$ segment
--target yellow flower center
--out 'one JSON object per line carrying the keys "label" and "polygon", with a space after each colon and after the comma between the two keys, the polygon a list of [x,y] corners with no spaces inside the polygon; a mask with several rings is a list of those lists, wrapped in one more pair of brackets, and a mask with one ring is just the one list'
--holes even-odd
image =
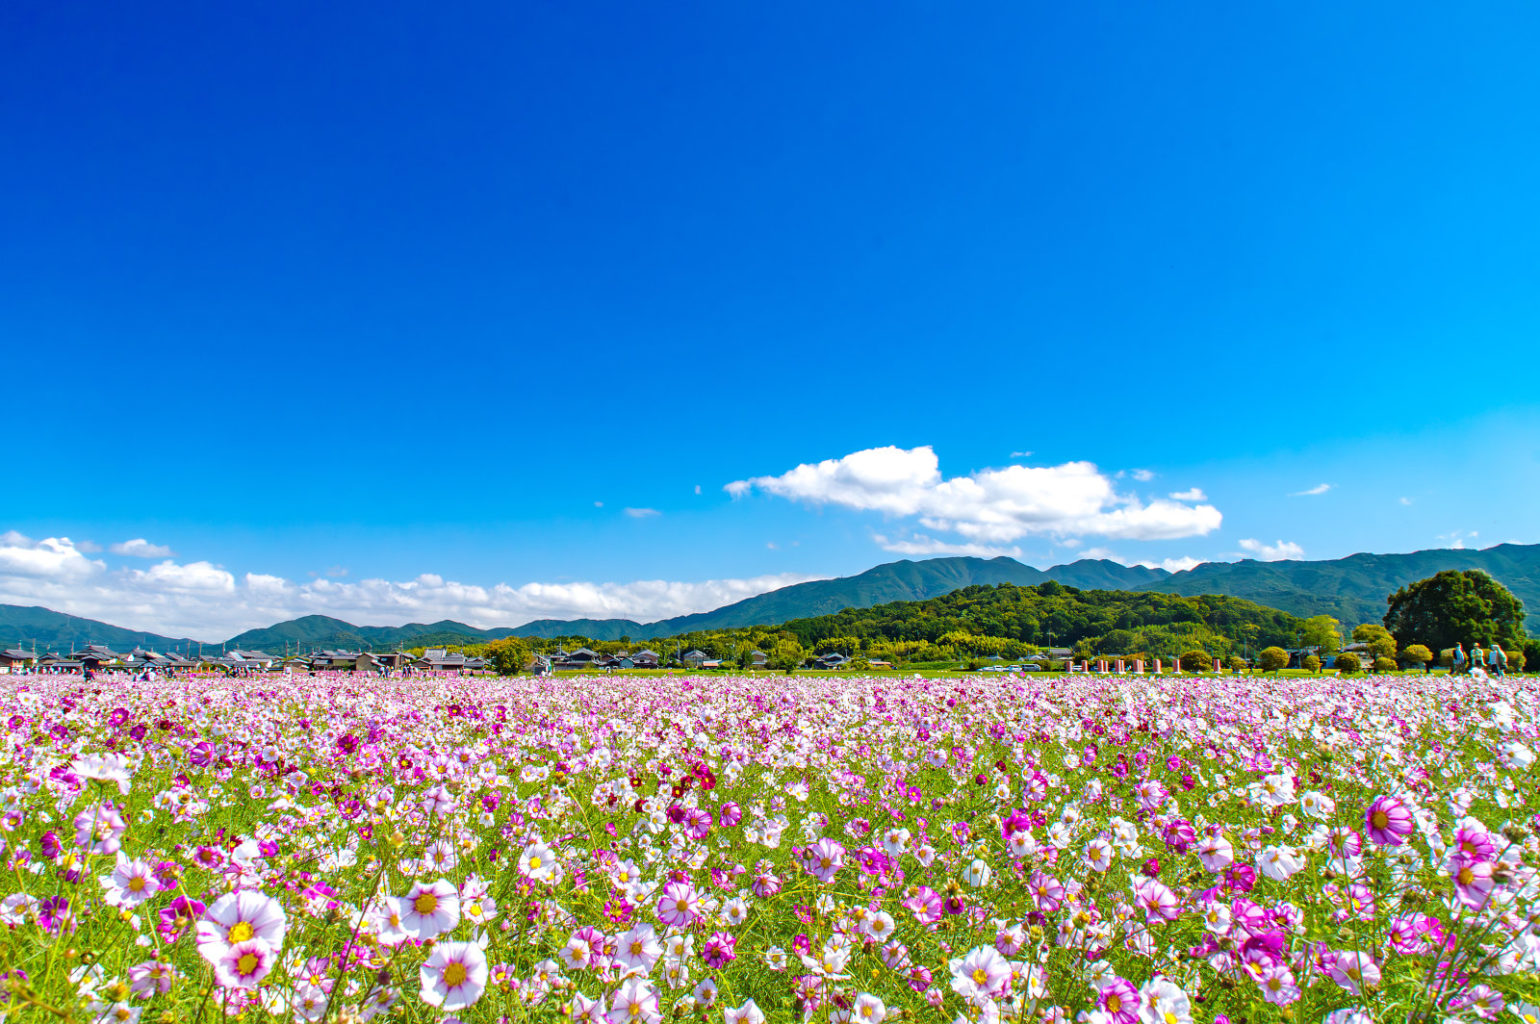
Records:
{"label": "yellow flower center", "polygon": [[981,966],[972,972],[972,977],[976,984],[981,985],[986,983],[988,976],[986,971]]}
{"label": "yellow flower center", "polygon": [[428,915],[434,913],[438,906],[438,899],[433,893],[425,892],[415,898],[413,902],[414,910],[420,915]]}
{"label": "yellow flower center", "polygon": [[1389,820],[1387,812],[1376,810],[1371,817],[1371,823],[1377,829],[1383,829],[1387,827]]}
{"label": "yellow flower center", "polygon": [[259,958],[254,952],[247,952],[240,957],[237,962],[237,969],[239,974],[244,977],[254,973],[259,963]]}
{"label": "yellow flower center", "polygon": [[254,937],[254,929],[249,922],[243,920],[237,922],[229,931],[227,935],[227,944],[234,945]]}
{"label": "yellow flower center", "polygon": [[1107,1011],[1114,1014],[1121,1012],[1121,997],[1115,994],[1110,996],[1107,1002]]}
{"label": "yellow flower center", "polygon": [[135,876],[129,879],[127,889],[131,892],[136,894],[142,892],[145,888],[145,879],[141,876]]}
{"label": "yellow flower center", "polygon": [[467,977],[467,971],[465,965],[459,962],[449,962],[443,972],[443,981],[447,987],[456,987],[464,983]]}

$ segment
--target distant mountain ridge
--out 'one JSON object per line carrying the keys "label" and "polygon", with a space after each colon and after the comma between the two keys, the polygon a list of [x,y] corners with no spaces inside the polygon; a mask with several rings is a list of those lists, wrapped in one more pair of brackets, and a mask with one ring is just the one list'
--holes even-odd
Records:
{"label": "distant mountain ridge", "polygon": [[[1540,629],[1540,545],[1505,544],[1486,549],[1436,549],[1403,554],[1356,554],[1338,560],[1209,562],[1179,573],[1088,558],[1042,571],[1009,558],[948,557],[882,564],[854,576],[796,584],[708,611],[646,623],[623,619],[536,620],[517,627],[481,629],[454,620],[393,626],[359,626],[328,616],[312,615],[241,633],[223,643],[226,648],[281,650],[302,644],[308,647],[372,646],[376,648],[487,641],[510,635],[541,637],[583,636],[596,640],[647,640],[692,631],[778,623],[896,601],[927,600],[970,585],[1009,583],[1030,586],[1050,580],[1080,589],[1139,590],[1190,596],[1223,593],[1302,616],[1331,614],[1348,626],[1381,620],[1387,596],[1399,587],[1445,569],[1483,569],[1525,602],[1531,630]],[[198,641],[130,630],[37,607],[0,605],[0,646],[32,641],[51,647],[71,647],[91,642],[126,648],[198,649]]]}

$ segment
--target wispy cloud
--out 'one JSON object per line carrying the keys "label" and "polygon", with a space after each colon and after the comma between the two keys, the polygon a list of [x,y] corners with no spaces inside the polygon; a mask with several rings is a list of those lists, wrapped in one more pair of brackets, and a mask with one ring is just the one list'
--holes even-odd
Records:
{"label": "wispy cloud", "polygon": [[1144,468],[1132,470],[1130,474],[1134,480],[1141,482],[1148,482],[1154,479],[1156,475],[1154,471]]}
{"label": "wispy cloud", "polygon": [[780,475],[754,477],[729,483],[725,489],[736,498],[757,491],[811,504],[831,504],[903,518],[915,518],[927,530],[960,535],[964,544],[995,546],[1035,534],[1084,535],[1140,540],[1169,539],[1206,534],[1221,526],[1222,514],[1210,504],[1191,505],[1166,499],[1144,502],[1134,495],[1117,493],[1113,480],[1088,461],[1041,467],[1014,466],[943,478],[935,452],[928,445],[908,450],[890,446],[855,452],[840,458],[798,466]]}
{"label": "wispy cloud", "polygon": [[655,509],[642,507],[626,507],[624,510],[625,515],[634,518],[646,518],[660,516],[661,512]]}
{"label": "wispy cloud", "polygon": [[931,556],[948,555],[992,558],[1004,555],[1015,558],[1020,556],[1022,550],[1015,546],[1006,547],[969,543],[956,543],[943,541],[921,534],[915,534],[907,538],[893,538],[873,533],[873,539],[883,550],[906,555]]}
{"label": "wispy cloud", "polygon": [[1322,483],[1308,489],[1297,492],[1293,492],[1288,496],[1317,496],[1327,493],[1334,485],[1327,483]]}
{"label": "wispy cloud", "polygon": [[1404,496],[1399,498],[1399,503],[1404,506],[1409,506],[1413,504],[1413,499]]}
{"label": "wispy cloud", "polygon": [[1451,549],[1467,549],[1467,542],[1473,542],[1479,537],[1479,531],[1468,531],[1455,530],[1448,534],[1437,536],[1437,540],[1446,544]]}
{"label": "wispy cloud", "polygon": [[1202,502],[1208,500],[1206,495],[1202,489],[1197,487],[1193,487],[1185,491],[1173,492],[1168,495],[1170,499],[1177,501],[1190,502]]}
{"label": "wispy cloud", "polygon": [[1256,539],[1244,539],[1238,542],[1242,550],[1253,555],[1259,560],[1269,561],[1304,558],[1304,549],[1296,543],[1279,540],[1274,544],[1270,545]]}
{"label": "wispy cloud", "polygon": [[170,558],[175,556],[175,553],[169,546],[154,544],[143,538],[138,538],[112,544],[109,549],[111,553],[122,556],[152,559],[159,558]]}
{"label": "wispy cloud", "polygon": [[1020,451],[1012,451],[1009,456],[1014,459],[1019,458],[1028,458],[1034,453],[1029,450],[1024,450]]}

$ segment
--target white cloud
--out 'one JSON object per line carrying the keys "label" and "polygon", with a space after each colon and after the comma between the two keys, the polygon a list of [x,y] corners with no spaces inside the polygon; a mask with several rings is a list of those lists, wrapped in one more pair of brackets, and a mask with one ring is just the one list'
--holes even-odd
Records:
{"label": "white cloud", "polygon": [[731,482],[725,489],[736,498],[756,490],[813,504],[834,504],[895,517],[915,517],[928,530],[956,533],[972,544],[999,545],[1033,534],[1089,535],[1138,540],[1170,539],[1206,534],[1219,527],[1222,516],[1211,504],[1193,506],[1165,499],[1144,502],[1135,496],[1116,493],[1111,479],[1084,460],[1046,467],[1010,466],[946,479],[941,476],[937,456],[929,445],[906,450],[889,445],[797,467],[778,476],[763,476]]}
{"label": "white cloud", "polygon": [[1082,559],[1099,560],[1107,560],[1116,561],[1121,563],[1121,559],[1110,549],[1105,547],[1098,546],[1086,549],[1080,556]]}
{"label": "white cloud", "polygon": [[87,559],[64,537],[34,542],[17,534],[0,534],[0,603],[34,605],[131,628],[216,643],[242,631],[309,614],[324,614],[362,625],[455,619],[478,627],[517,626],[537,618],[626,618],[644,622],[707,610],[786,586],[822,577],[792,573],[687,582],[665,580],[474,585],[427,573],[408,581],[319,579],[297,582],[275,575],[247,571],[239,576],[206,561],[180,564],[167,560],[147,568],[108,570],[103,563]]}
{"label": "white cloud", "polygon": [[923,534],[915,534],[906,539],[892,538],[873,533],[873,540],[883,549],[895,553],[926,556],[951,555],[991,558],[1003,555],[1015,558],[1021,555],[1020,547],[1000,547],[969,543],[954,543],[938,540]]}
{"label": "white cloud", "polygon": [[1445,535],[1439,535],[1436,540],[1447,543],[1451,549],[1464,550],[1467,546],[1467,541],[1475,541],[1479,535],[1479,531],[1466,531],[1457,530]]}
{"label": "white cloud", "polygon": [[1144,561],[1135,563],[1149,568],[1160,568],[1172,573],[1187,571],[1202,563],[1202,560],[1188,556],[1180,556],[1165,559],[1158,561]]}
{"label": "white cloud", "polygon": [[604,508],[604,502],[595,500],[593,504],[595,508]]}
{"label": "white cloud", "polygon": [[642,518],[655,517],[662,514],[657,510],[650,508],[628,507],[623,510],[627,516],[634,518]]}
{"label": "white cloud", "polygon": [[1197,487],[1193,487],[1185,491],[1169,493],[1168,497],[1173,500],[1187,502],[1202,502],[1208,500],[1206,495],[1202,489]]}
{"label": "white cloud", "polygon": [[1143,482],[1148,482],[1154,479],[1156,475],[1152,470],[1142,468],[1131,470],[1131,475],[1136,481]]}
{"label": "white cloud", "polygon": [[1255,539],[1244,539],[1239,542],[1239,546],[1245,551],[1256,556],[1259,560],[1268,561],[1291,559],[1300,559],[1305,555],[1302,547],[1296,543],[1279,540],[1272,546]]}
{"label": "white cloud", "polygon": [[694,486],[694,494],[698,495],[702,494],[702,485],[698,484]]}
{"label": "white cloud", "polygon": [[1026,458],[1031,456],[1033,452],[1029,450],[1025,450],[1021,451],[1012,451],[1010,454],[1010,458],[1014,459],[1019,458]]}
{"label": "white cloud", "polygon": [[0,576],[10,576],[54,580],[84,580],[105,571],[105,564],[99,560],[88,559],[68,537],[49,538],[34,541],[15,531],[8,531],[0,536]]}
{"label": "white cloud", "polygon": [[109,550],[114,554],[129,557],[136,557],[149,559],[160,558],[173,558],[175,553],[168,546],[153,544],[143,538],[138,538],[111,545]]}
{"label": "white cloud", "polygon": [[1399,497],[1399,503],[1404,506],[1409,506],[1413,504],[1413,499],[1406,497]]}
{"label": "white cloud", "polygon": [[1308,489],[1297,492],[1293,492],[1288,496],[1315,496],[1324,494],[1331,489],[1334,485],[1327,483],[1322,483]]}

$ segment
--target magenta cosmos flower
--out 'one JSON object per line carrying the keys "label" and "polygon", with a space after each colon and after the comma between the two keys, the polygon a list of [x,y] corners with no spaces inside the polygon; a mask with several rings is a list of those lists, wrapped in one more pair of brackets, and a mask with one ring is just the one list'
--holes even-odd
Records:
{"label": "magenta cosmos flower", "polygon": [[1379,845],[1402,845],[1407,837],[1415,830],[1411,812],[1399,798],[1380,796],[1366,810],[1365,821],[1370,840]]}

